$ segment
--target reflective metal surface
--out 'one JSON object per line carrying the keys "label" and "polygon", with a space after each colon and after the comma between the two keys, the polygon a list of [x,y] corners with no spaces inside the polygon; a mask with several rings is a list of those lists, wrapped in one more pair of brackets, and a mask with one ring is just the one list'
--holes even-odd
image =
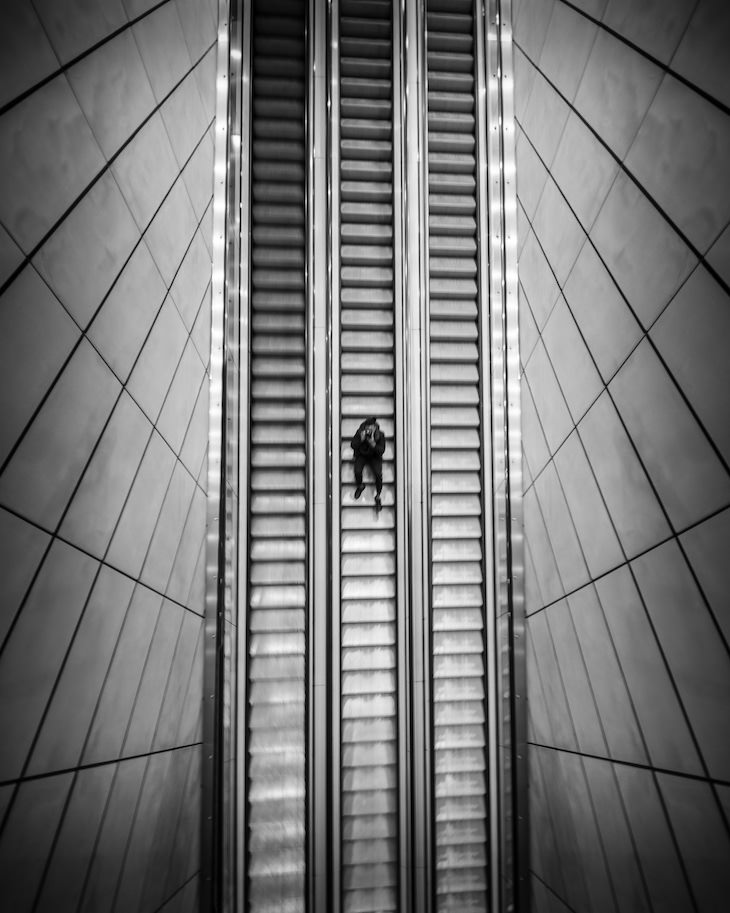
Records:
{"label": "reflective metal surface", "polygon": [[498,787],[495,794],[499,819],[499,887],[497,904],[505,911],[522,909],[527,903],[527,812],[526,729],[527,723],[524,644],[524,568],[522,534],[522,455],[517,270],[517,241],[515,179],[511,0],[488,0],[485,7],[488,201],[489,210],[490,345],[492,366],[491,385],[492,423],[491,433],[495,609],[491,622],[495,639],[491,654],[496,659],[494,686],[498,695],[496,744],[490,746],[491,756],[498,759]]}
{"label": "reflective metal surface", "polygon": [[227,421],[238,414],[237,334],[238,296],[238,214],[240,130],[236,101],[240,83],[240,31],[237,7],[220,0],[217,58],[213,223],[213,251],[208,462],[207,540],[206,544],[203,745],[202,788],[203,792],[201,904],[204,910],[233,909],[235,861],[231,857],[235,843],[234,789],[235,771],[227,761],[234,754],[236,701],[236,635],[230,624],[238,618],[235,591],[238,579],[237,548],[238,519],[236,494],[238,433],[227,434]]}

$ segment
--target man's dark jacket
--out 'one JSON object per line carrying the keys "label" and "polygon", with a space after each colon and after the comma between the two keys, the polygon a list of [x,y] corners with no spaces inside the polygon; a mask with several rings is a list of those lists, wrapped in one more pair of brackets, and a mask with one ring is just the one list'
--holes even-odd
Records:
{"label": "man's dark jacket", "polygon": [[377,456],[381,456],[384,452],[386,443],[385,436],[378,426],[374,436],[373,445],[365,436],[361,434],[368,425],[377,424],[376,419],[372,417],[363,421],[354,435],[351,441],[351,446],[356,456],[360,456],[366,458]]}

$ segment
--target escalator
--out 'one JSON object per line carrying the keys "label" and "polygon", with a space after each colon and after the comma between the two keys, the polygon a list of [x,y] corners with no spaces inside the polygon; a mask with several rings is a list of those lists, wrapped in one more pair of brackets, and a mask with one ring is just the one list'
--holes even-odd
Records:
{"label": "escalator", "polygon": [[304,0],[256,0],[253,10],[251,284],[250,466],[249,519],[249,600],[247,709],[248,715],[247,770],[247,909],[255,913],[305,910],[305,759],[306,737],[305,678],[306,556],[305,415],[305,81]]}
{"label": "escalator", "polygon": [[473,3],[469,0],[427,0],[428,160],[428,214],[429,269],[432,613],[432,714],[434,839],[436,910],[465,913],[488,910],[486,730],[485,725],[485,653],[480,428],[481,381],[479,367],[476,148]]}
{"label": "escalator", "polygon": [[[341,557],[340,562],[340,704],[340,812],[341,896],[343,913],[384,913],[398,909],[398,769],[396,592],[396,541],[394,449],[394,356],[392,22],[390,0],[341,0],[339,7],[340,57],[339,155],[340,277],[340,496]],[[360,500],[354,500],[354,478],[350,440],[360,422],[369,415],[376,415],[387,438],[383,470],[383,512],[375,513],[372,479],[365,470],[366,489]]]}

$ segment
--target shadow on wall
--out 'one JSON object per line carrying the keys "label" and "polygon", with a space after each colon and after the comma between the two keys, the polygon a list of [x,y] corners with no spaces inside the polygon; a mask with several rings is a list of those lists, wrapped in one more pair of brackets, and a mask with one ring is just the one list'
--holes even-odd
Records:
{"label": "shadow on wall", "polygon": [[111,0],[98,4],[36,0],[0,6],[0,391],[0,533],[3,569],[0,591],[0,897],[12,911],[194,910],[197,904],[204,554],[215,47],[218,6],[214,0]]}
{"label": "shadow on wall", "polygon": [[730,333],[730,173],[730,71],[725,60],[730,34],[730,7],[720,0],[633,4],[625,0],[520,0],[514,5],[524,439],[533,910],[539,911],[715,911],[724,907],[730,888],[728,697],[730,693],[728,548],[730,544],[730,362],[726,356]]}

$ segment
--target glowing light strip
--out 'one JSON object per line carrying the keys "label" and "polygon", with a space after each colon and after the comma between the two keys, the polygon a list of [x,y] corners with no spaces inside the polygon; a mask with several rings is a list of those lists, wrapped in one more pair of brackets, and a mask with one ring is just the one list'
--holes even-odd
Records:
{"label": "glowing light strip", "polygon": [[331,904],[333,913],[340,913],[342,905],[341,862],[341,650],[341,577],[340,462],[341,458],[340,361],[340,230],[340,85],[339,42],[340,0],[329,0],[330,70],[328,109],[330,132],[329,241],[328,283],[330,291],[330,304],[328,324],[329,384],[329,440],[330,492],[329,515],[330,519],[331,617],[331,688],[330,692],[332,749],[331,830],[332,836],[330,850],[332,882]]}
{"label": "glowing light strip", "polygon": [[428,202],[426,121],[427,76],[425,42],[426,38],[425,7],[419,0],[406,0],[402,5],[405,69],[404,89],[401,101],[405,131],[404,231],[406,243],[404,261],[404,289],[406,313],[405,366],[406,393],[404,423],[406,443],[408,555],[410,559],[408,570],[410,625],[410,632],[411,746],[411,871],[413,888],[411,909],[429,913],[432,908],[432,781],[430,708],[431,682],[429,630],[430,626],[429,520],[428,511],[430,433],[430,391],[428,338],[427,217]]}
{"label": "glowing light strip", "polygon": [[219,19],[216,78],[216,110],[213,215],[213,255],[211,284],[212,290],[209,383],[209,424],[207,494],[205,586],[203,755],[202,776],[202,875],[201,898],[203,910],[213,910],[217,854],[215,794],[217,781],[215,763],[217,711],[216,704],[219,641],[218,606],[222,580],[219,576],[222,443],[224,346],[223,327],[225,305],[224,290],[226,187],[228,88],[228,31],[229,5],[227,0],[219,0]]}
{"label": "glowing light strip", "polygon": [[495,584],[495,656],[497,664],[501,732],[497,734],[499,756],[506,755],[500,767],[500,896],[492,898],[496,908],[510,910],[527,903],[526,867],[526,706],[524,656],[524,603],[522,515],[521,423],[517,289],[517,257],[511,13],[511,0],[487,0],[486,33],[490,281],[492,381],[492,435]]}
{"label": "glowing light strip", "polygon": [[201,909],[233,910],[236,895],[235,870],[236,828],[240,813],[240,798],[236,793],[236,776],[229,760],[235,753],[236,728],[237,604],[238,569],[236,488],[238,432],[238,325],[238,259],[228,255],[230,240],[237,251],[240,230],[238,200],[239,185],[240,135],[231,128],[235,115],[236,83],[240,76],[240,22],[236,14],[241,0],[219,0],[219,16],[215,97],[216,104],[212,236],[210,371],[209,375],[209,421],[206,532],[202,802],[202,868]]}

